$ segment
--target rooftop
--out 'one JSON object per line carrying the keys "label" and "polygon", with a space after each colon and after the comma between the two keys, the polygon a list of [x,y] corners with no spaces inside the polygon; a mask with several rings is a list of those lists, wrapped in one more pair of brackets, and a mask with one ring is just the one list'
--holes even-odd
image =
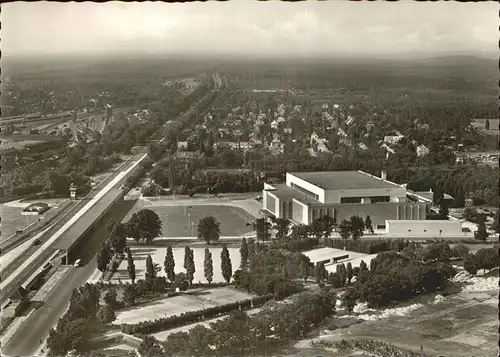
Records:
{"label": "rooftop", "polygon": [[290,187],[285,184],[271,184],[277,190],[267,190],[271,193],[277,197],[281,200],[286,201],[291,201],[293,198],[305,204],[320,204],[320,202]]}
{"label": "rooftop", "polygon": [[308,182],[325,190],[337,190],[360,189],[394,188],[399,186],[395,184],[365,173],[361,171],[331,171],[327,172],[309,172],[289,173],[292,175],[303,180]]}

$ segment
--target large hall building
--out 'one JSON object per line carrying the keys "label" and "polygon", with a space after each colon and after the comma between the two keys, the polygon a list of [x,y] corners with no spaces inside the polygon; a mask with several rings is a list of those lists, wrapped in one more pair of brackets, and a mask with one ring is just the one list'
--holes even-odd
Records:
{"label": "large hall building", "polygon": [[386,229],[386,220],[426,220],[427,208],[426,202],[415,202],[407,199],[407,191],[405,187],[387,180],[383,171],[380,178],[361,171],[335,171],[333,172],[314,172],[286,173],[286,184],[265,184],[263,192],[263,209],[266,213],[276,217],[289,219],[296,223],[310,224],[316,219],[325,215],[329,215],[335,218],[337,222],[357,214],[364,219],[368,215],[370,215],[374,229]]}

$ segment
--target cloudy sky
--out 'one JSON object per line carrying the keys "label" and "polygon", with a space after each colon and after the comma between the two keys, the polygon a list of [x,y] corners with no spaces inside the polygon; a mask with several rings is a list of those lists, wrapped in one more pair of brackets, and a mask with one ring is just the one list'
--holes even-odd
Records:
{"label": "cloudy sky", "polygon": [[2,30],[1,38],[3,55],[78,53],[76,54],[122,52],[179,54],[184,53],[316,56],[384,54],[389,55],[411,51],[446,52],[496,53],[498,46],[498,6],[496,2],[474,3],[437,2],[433,3],[401,2],[397,3],[379,2],[350,3],[342,1],[288,3],[278,2],[261,3],[250,1],[236,0],[228,2],[179,4],[155,3],[52,3],[46,2],[26,3],[20,2],[3,4],[1,14]]}

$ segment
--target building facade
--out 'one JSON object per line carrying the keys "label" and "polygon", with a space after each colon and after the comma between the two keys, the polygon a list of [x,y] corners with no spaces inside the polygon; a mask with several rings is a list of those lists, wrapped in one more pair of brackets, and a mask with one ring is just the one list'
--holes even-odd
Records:
{"label": "building facade", "polygon": [[385,229],[386,220],[426,220],[427,204],[423,202],[413,202],[407,200],[405,187],[386,180],[384,172],[381,178],[359,171],[337,171],[332,172],[286,173],[286,184],[265,184],[263,192],[263,210],[276,217],[289,219],[296,223],[310,224],[316,219],[326,215],[333,217],[339,222],[354,215],[360,216],[364,219],[369,214],[375,229]]}

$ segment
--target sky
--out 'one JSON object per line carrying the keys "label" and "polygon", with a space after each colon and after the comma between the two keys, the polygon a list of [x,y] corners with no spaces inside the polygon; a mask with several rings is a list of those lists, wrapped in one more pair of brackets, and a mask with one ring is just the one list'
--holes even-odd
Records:
{"label": "sky", "polygon": [[443,2],[349,2],[337,0],[318,2],[311,1],[295,3],[234,0],[226,2],[163,3],[159,2],[141,3],[128,3],[118,2],[100,3],[17,2],[2,4],[1,19],[2,55],[110,54],[114,53],[189,54],[261,56],[295,56],[299,57],[349,55],[360,56],[376,54],[390,56],[408,52],[491,54],[498,56],[498,15],[499,5],[495,2],[471,3]]}

